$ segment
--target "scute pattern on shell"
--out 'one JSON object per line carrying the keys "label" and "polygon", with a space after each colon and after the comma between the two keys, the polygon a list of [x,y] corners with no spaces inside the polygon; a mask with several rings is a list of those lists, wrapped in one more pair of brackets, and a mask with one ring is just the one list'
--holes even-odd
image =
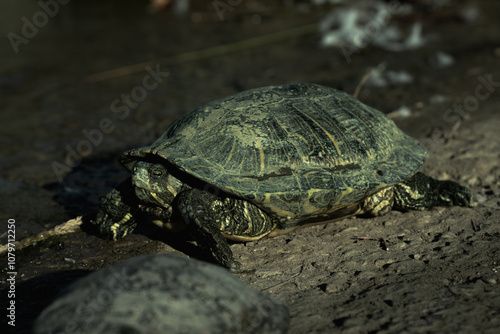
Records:
{"label": "scute pattern on shell", "polygon": [[324,215],[331,211],[360,201],[367,196],[410,177],[419,169],[425,160],[425,149],[414,139],[403,133],[394,123],[381,112],[362,103],[345,93],[331,88],[309,83],[298,83],[288,85],[264,87],[247,91],[209,103],[192,111],[172,124],[162,136],[150,146],[125,153],[121,162],[126,166],[136,160],[152,154],[162,157],[181,170],[228,193],[247,199],[276,217],[297,220]]}

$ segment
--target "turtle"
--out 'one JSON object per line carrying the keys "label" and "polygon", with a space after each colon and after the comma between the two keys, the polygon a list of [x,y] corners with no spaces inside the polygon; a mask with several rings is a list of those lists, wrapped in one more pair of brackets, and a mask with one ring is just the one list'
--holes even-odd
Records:
{"label": "turtle", "polygon": [[343,91],[313,83],[291,83],[247,90],[196,108],[172,123],[152,145],[124,152],[118,160],[132,175],[101,199],[101,205],[93,222],[104,235],[116,241],[131,232],[140,221],[148,220],[171,231],[187,230],[200,248],[208,252],[213,261],[236,272],[242,265],[235,260],[227,239],[238,241],[252,241],[280,235],[305,226],[327,222],[354,215],[381,216],[394,208],[404,211],[441,206],[470,206],[471,194],[467,188],[453,181],[435,179],[419,171],[427,157],[425,148],[395,125],[384,113],[364,104]]}

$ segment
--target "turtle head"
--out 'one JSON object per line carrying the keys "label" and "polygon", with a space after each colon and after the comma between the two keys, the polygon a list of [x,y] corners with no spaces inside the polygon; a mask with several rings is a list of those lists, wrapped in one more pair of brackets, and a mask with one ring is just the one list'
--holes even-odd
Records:
{"label": "turtle head", "polygon": [[172,203],[183,183],[170,174],[165,165],[157,162],[137,161],[132,170],[132,182],[135,187],[135,192],[139,201],[149,206],[159,207],[165,209],[170,207]]}

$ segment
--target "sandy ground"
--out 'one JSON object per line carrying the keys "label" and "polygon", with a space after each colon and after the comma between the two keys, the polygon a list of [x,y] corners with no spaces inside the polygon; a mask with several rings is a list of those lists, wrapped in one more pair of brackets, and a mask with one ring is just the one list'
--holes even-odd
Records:
{"label": "sandy ground", "polygon": [[[251,47],[238,52],[225,52],[188,63],[185,56],[173,61],[162,58],[286,30],[320,21],[333,6],[307,10],[256,1],[235,8],[220,20],[211,7],[194,0],[190,12],[199,16],[176,16],[172,13],[144,15],[141,8],[127,9],[126,14],[109,19],[117,27],[103,33],[111,7],[83,9],[77,3],[60,11],[80,24],[73,26],[63,20],[51,23],[15,55],[8,56],[2,68],[2,99],[6,101],[0,163],[2,243],[7,241],[7,219],[16,220],[16,241],[40,233],[72,218],[96,212],[98,199],[126,175],[115,159],[123,150],[149,144],[179,115],[205,102],[253,87],[297,81],[310,81],[353,92],[369,69],[385,63],[387,70],[409,72],[414,82],[377,87],[364,85],[358,99],[387,113],[405,105],[412,111],[406,118],[393,113],[395,122],[406,132],[421,141],[430,155],[422,170],[435,178],[453,180],[468,186],[473,194],[472,208],[453,207],[403,213],[396,211],[378,218],[351,218],[300,230],[277,238],[237,244],[230,246],[246,270],[236,275],[253,288],[271,293],[287,303],[291,316],[289,333],[496,333],[500,327],[500,65],[500,24],[496,16],[500,9],[496,1],[467,1],[435,11],[426,16],[411,15],[397,21],[405,28],[418,19],[428,40],[421,48],[392,53],[369,45],[351,56],[349,64],[338,48],[318,48],[319,34],[313,33]],[[194,245],[174,237],[150,232],[147,227],[114,244],[87,231],[54,238],[15,252],[16,287],[16,333],[28,333],[33,320],[62,287],[91,271],[143,253],[171,252],[203,258]],[[169,76],[121,121],[109,110],[113,101],[142,82],[145,71],[92,83],[81,83],[88,75],[152,59],[164,59],[158,62]],[[103,137],[103,141],[59,182],[51,163],[64,162],[68,146],[75,148],[84,138],[81,130],[93,130],[106,117],[113,119],[116,129]],[[439,50],[453,56],[454,64],[440,69],[431,60]],[[7,256],[2,254],[2,303],[7,295]],[[467,23],[459,14],[467,6],[477,8],[480,16]],[[19,17],[5,29],[20,30]],[[87,23],[94,14],[97,27]],[[126,29],[133,22],[138,29]],[[3,51],[12,54],[9,44]],[[28,14],[37,9],[28,6]]]}

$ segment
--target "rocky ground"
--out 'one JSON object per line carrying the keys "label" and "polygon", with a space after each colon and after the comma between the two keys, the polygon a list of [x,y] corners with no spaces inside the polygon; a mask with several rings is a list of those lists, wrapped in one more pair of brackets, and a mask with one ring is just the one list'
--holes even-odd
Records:
{"label": "rocky ground", "polygon": [[[340,47],[319,47],[322,34],[307,27],[325,19],[326,14],[341,7],[331,5],[311,6],[307,0],[294,3],[248,1],[226,10],[221,17],[210,3],[194,0],[186,13],[177,15],[172,12],[147,14],[142,3],[118,8],[99,4],[84,6],[76,2],[68,4],[15,53],[8,41],[1,47],[6,59],[1,66],[0,94],[4,103],[1,134],[0,183],[2,245],[7,242],[8,219],[15,219],[17,241],[50,229],[72,218],[94,213],[100,197],[127,175],[115,161],[124,150],[149,144],[178,116],[205,102],[253,87],[307,80],[355,93],[359,87],[358,99],[391,115],[400,128],[423,143],[430,155],[422,170],[435,178],[458,181],[472,190],[473,202],[471,208],[452,207],[410,212],[395,211],[378,218],[356,217],[304,229],[272,239],[236,244],[230,246],[246,270],[236,275],[251,287],[273,294],[286,303],[290,312],[290,333],[496,333],[500,327],[500,206],[500,24],[497,17],[500,7],[496,1],[479,1],[462,1],[439,7],[425,7],[423,1],[409,14],[393,14],[389,21],[409,32],[413,23],[421,22],[425,42],[418,48],[394,52],[370,43],[347,56]],[[86,231],[55,237],[15,251],[16,333],[28,333],[35,318],[63,287],[87,273],[142,254],[169,252],[204,258],[192,243],[145,228],[115,244]],[[137,106],[126,105],[121,94],[131,94],[148,73],[143,62],[152,60],[150,66],[167,73]],[[33,2],[23,1],[4,21],[2,33],[21,33],[23,15],[30,18],[40,9]],[[64,173],[54,172],[54,161],[67,166],[68,151],[80,149],[92,129],[100,129],[104,136]],[[8,301],[8,259],[6,252],[2,256],[2,301]],[[105,118],[112,120],[113,130],[100,123]],[[439,56],[440,51],[452,58],[451,64]],[[373,80],[359,86],[368,72]],[[389,82],[385,85],[375,85],[380,76]],[[405,83],[403,71],[413,78]],[[288,31],[284,36],[272,34],[278,31]],[[406,105],[408,112],[395,111]]]}

